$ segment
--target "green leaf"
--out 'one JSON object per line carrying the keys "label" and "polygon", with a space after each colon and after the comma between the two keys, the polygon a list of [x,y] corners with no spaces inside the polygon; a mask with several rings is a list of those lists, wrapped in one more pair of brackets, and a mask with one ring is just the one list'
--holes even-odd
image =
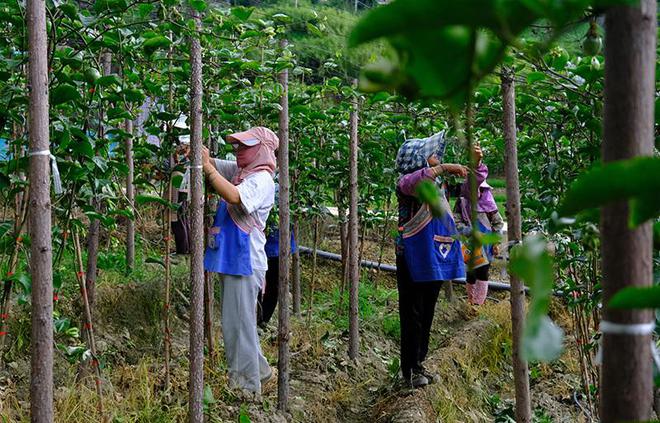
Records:
{"label": "green leaf", "polygon": [[183,175],[178,174],[174,176],[173,175],[171,182],[173,187],[178,189],[179,187],[180,189],[183,179]]}
{"label": "green leaf", "polygon": [[542,72],[530,72],[527,76],[527,83],[529,84],[546,79],[546,75]]}
{"label": "green leaf", "polygon": [[441,206],[440,194],[437,187],[434,183],[427,180],[423,180],[416,187],[416,191],[417,197],[420,201],[429,205],[434,215],[439,216],[443,215],[445,213]]}
{"label": "green leaf", "polygon": [[[630,226],[634,228],[647,221],[660,215],[660,193],[656,191],[644,194],[632,199],[630,202]],[[660,177],[656,175],[656,179]]]}
{"label": "green leaf", "polygon": [[96,166],[101,172],[105,173],[108,169],[107,162],[105,159],[100,156],[93,156],[92,160],[96,165]]}
{"label": "green leaf", "polygon": [[144,101],[145,97],[144,93],[141,90],[137,89],[126,89],[122,91],[122,92],[125,97],[127,101],[135,103],[141,103]]}
{"label": "green leaf", "polygon": [[502,236],[499,234],[495,232],[487,233],[489,234],[484,234],[480,232],[477,232],[478,236],[479,243],[482,245],[492,245],[500,243],[502,240]]}
{"label": "green leaf", "polygon": [[142,18],[144,18],[151,14],[155,8],[155,6],[151,3],[142,3],[138,5],[138,15]]}
{"label": "green leaf", "polygon": [[539,361],[548,362],[559,358],[563,349],[563,331],[546,315],[542,315],[537,324],[533,326],[528,323],[524,329],[522,343],[522,353],[525,358],[532,361]]}
{"label": "green leaf", "polygon": [[59,8],[65,16],[72,20],[77,20],[78,18],[78,10],[77,8],[74,4],[70,3],[64,3],[59,6]]}
{"label": "green leaf", "polygon": [[613,202],[637,198],[635,207],[636,211],[630,215],[635,223],[640,223],[640,219],[646,220],[650,214],[657,213],[658,203],[657,194],[660,190],[660,159],[656,157],[639,157],[633,159],[613,162],[594,168],[579,176],[569,189],[560,208],[560,214],[567,216],[589,208],[598,207]]}
{"label": "green leaf", "polygon": [[150,56],[157,50],[166,48],[170,46],[171,42],[167,37],[163,36],[156,36],[145,40],[142,45],[146,55]]}
{"label": "green leaf", "polygon": [[189,4],[190,4],[192,8],[199,12],[202,12],[207,9],[207,5],[206,1],[202,0],[189,0]]}
{"label": "green leaf", "polygon": [[546,242],[540,237],[527,237],[522,244],[514,247],[511,252],[511,258],[509,264],[510,271],[517,276],[529,286],[531,299],[528,310],[522,342],[525,358],[531,361],[549,361],[558,357],[562,349],[562,332],[547,316],[549,308],[553,285],[553,267],[552,260],[546,249]]}
{"label": "green leaf", "polygon": [[610,300],[608,307],[620,309],[633,309],[656,308],[660,308],[660,286],[654,286],[643,287],[631,286],[624,288],[617,292]]}
{"label": "green leaf", "polygon": [[[504,7],[499,1],[485,0],[463,0],[459,2],[451,0],[395,0],[387,5],[373,9],[356,25],[349,37],[349,46],[353,47],[366,42],[385,36],[394,36],[406,33],[428,30],[435,30],[443,27],[463,25],[472,28],[488,28],[498,32],[503,32],[507,30],[510,35],[515,35],[538,17],[520,1],[509,1]],[[425,42],[424,38],[418,41]]]}
{"label": "green leaf", "polygon": [[215,401],[213,393],[210,387],[210,385],[205,385],[204,390],[203,399],[203,403],[207,405],[215,403]]}
{"label": "green leaf", "polygon": [[243,21],[247,21],[250,17],[254,11],[254,7],[249,7],[249,8],[240,6],[242,7],[235,7],[231,9],[231,14],[239,19]]}
{"label": "green leaf", "polygon": [[51,92],[51,99],[50,101],[53,106],[66,103],[72,101],[78,100],[82,98],[78,90],[75,86],[68,84],[62,84],[55,87]]}
{"label": "green leaf", "polygon": [[312,24],[308,22],[306,24],[307,31],[312,34],[318,37],[323,37],[324,34],[323,33],[319,28]]}
{"label": "green leaf", "polygon": [[291,22],[291,17],[285,14],[281,13],[277,13],[271,16],[272,19],[279,22],[286,23]]}
{"label": "green leaf", "polygon": [[10,279],[22,287],[24,294],[29,295],[31,292],[31,279],[29,274],[24,272],[19,272],[21,273],[14,274]]}
{"label": "green leaf", "polygon": [[94,11],[98,13],[108,11],[118,11],[125,10],[128,6],[125,0],[97,0],[94,4]]}
{"label": "green leaf", "polygon": [[239,423],[251,423],[251,420],[247,411],[243,405],[240,410],[239,417]]}
{"label": "green leaf", "polygon": [[136,204],[142,205],[149,203],[156,203],[170,208],[175,210],[179,207],[177,204],[170,202],[158,196],[148,195],[142,194],[136,196],[135,200]]}
{"label": "green leaf", "polygon": [[97,79],[96,82],[97,85],[102,87],[117,86],[121,85],[121,79],[116,75],[106,75],[108,76],[103,76]]}
{"label": "green leaf", "polygon": [[[457,107],[463,104],[467,97],[467,89],[485,75],[494,69],[504,52],[505,45],[491,33],[483,31],[476,31],[464,26],[452,26],[428,30],[422,29],[406,32],[391,38],[390,42],[398,53],[400,63],[379,62],[379,69],[365,69],[360,87],[369,91],[395,90],[408,97],[436,98],[448,100],[450,104]],[[370,87],[365,82],[370,82],[374,85]]]}

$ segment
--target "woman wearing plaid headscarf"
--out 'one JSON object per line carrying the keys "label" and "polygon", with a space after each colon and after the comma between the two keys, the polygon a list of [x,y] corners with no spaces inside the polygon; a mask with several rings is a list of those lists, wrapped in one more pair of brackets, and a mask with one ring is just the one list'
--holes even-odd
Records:
{"label": "woman wearing plaid headscarf", "polygon": [[437,380],[422,366],[428,352],[430,331],[442,281],[466,278],[460,243],[456,238],[456,228],[449,205],[443,193],[441,197],[441,206],[446,212],[442,217],[434,217],[428,205],[416,198],[416,187],[422,180],[433,181],[439,186],[439,177],[446,175],[467,176],[467,168],[463,165],[442,163],[446,143],[443,131],[428,138],[406,140],[399,150],[396,159],[396,167],[400,174],[396,190],[399,212],[399,234],[396,248],[397,284],[399,295],[399,309],[401,330],[400,361],[403,379],[408,387],[419,388]]}

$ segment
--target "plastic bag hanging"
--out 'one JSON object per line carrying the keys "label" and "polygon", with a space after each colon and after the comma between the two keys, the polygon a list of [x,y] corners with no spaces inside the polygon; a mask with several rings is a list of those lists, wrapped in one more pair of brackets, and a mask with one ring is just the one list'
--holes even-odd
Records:
{"label": "plastic bag hanging", "polygon": [[50,153],[51,167],[53,178],[53,186],[55,194],[59,195],[63,193],[63,189],[62,185],[61,176],[58,167],[56,157]]}
{"label": "plastic bag hanging", "polygon": [[51,163],[51,171],[53,178],[53,185],[55,194],[58,195],[63,193],[61,178],[57,164],[55,156],[51,154],[49,150],[43,150],[39,151],[35,151],[28,153],[28,157],[37,156],[47,156]]}

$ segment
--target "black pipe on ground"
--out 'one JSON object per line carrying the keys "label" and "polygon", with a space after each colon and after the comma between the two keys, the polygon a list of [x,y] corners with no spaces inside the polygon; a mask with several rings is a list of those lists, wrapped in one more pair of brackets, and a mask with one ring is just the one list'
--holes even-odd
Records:
{"label": "black pipe on ground", "polygon": [[[389,272],[396,272],[396,266],[388,264],[378,263],[373,261],[363,260],[360,262],[361,267],[378,269]],[[488,281],[489,289],[492,289],[496,291],[510,291],[511,288],[509,284],[502,283],[500,282]],[[341,261],[341,255],[320,250],[316,251],[318,257],[324,258],[330,260],[337,261]],[[306,247],[300,246],[299,250],[301,254],[313,254],[313,249]],[[466,284],[466,281],[462,280],[455,280],[451,282],[459,284]],[[525,286],[525,292],[529,294],[529,288]]]}

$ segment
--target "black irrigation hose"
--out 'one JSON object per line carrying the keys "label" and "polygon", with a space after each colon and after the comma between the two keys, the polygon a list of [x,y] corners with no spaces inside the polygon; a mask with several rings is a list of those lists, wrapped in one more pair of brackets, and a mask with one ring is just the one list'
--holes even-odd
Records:
{"label": "black irrigation hose", "polygon": [[[372,261],[362,260],[360,264],[362,267],[378,269],[390,272],[396,272],[396,266],[388,264],[379,263]],[[510,291],[511,288],[509,284],[502,283],[500,282],[488,281],[489,289],[497,291]],[[341,255],[320,250],[316,251],[317,256],[326,259],[336,261],[341,261]],[[299,248],[300,253],[305,254],[313,254],[313,249],[302,246],[301,245]],[[462,280],[455,280],[454,283],[466,285],[466,281]],[[525,286],[525,293],[529,293],[529,288]]]}

